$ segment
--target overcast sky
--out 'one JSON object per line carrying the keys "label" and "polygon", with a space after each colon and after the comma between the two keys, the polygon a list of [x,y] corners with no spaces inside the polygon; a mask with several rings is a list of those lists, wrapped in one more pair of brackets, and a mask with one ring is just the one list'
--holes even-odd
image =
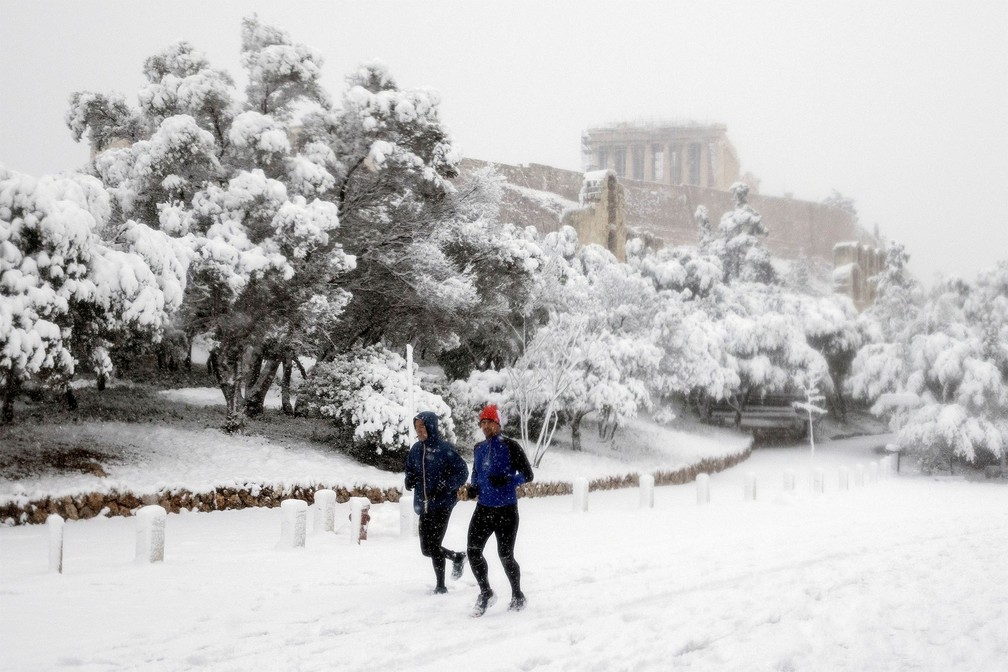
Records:
{"label": "overcast sky", "polygon": [[76,90],[119,91],[135,102],[144,58],[176,40],[186,39],[244,85],[238,58],[241,17],[253,13],[325,55],[325,84],[336,100],[344,91],[344,76],[363,61],[382,60],[403,88],[432,88],[442,93],[442,116],[465,156],[509,163],[542,163],[580,171],[580,134],[587,127],[623,120],[688,120],[725,123],[744,170],[761,178],[761,193],[821,201],[834,189],[855,200],[863,224],[907,245],[913,270],[929,284],[937,271],[972,278],[978,269],[1008,258],[1008,215],[1003,200],[1008,173],[1008,1],[775,1],[521,2],[443,1],[207,2],[203,0],[42,1],[0,0],[0,164],[35,175],[77,168],[87,161],[88,147],[74,143],[63,121],[69,95]]}

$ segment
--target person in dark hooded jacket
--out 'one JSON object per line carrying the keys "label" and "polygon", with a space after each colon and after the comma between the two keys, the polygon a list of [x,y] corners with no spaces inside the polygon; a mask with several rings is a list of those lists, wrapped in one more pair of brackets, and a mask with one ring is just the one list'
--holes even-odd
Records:
{"label": "person in dark hooded jacket", "polygon": [[452,577],[458,579],[462,574],[467,553],[448,550],[442,545],[452,511],[457,502],[458,489],[468,480],[469,469],[452,444],[442,438],[439,432],[437,415],[425,410],[414,417],[414,424],[419,440],[413,444],[407,456],[405,466],[405,489],[414,491],[413,499],[415,512],[419,515],[419,532],[421,552],[425,556],[431,558],[436,578],[435,594],[446,593],[445,579],[446,559],[452,559]]}

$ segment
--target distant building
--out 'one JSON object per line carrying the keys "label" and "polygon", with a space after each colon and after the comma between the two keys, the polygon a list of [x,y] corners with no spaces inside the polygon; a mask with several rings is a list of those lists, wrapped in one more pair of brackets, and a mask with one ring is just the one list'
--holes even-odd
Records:
{"label": "distant building", "polygon": [[565,210],[561,216],[561,225],[569,225],[576,230],[580,241],[596,242],[611,251],[620,262],[626,262],[625,245],[627,236],[626,229],[626,216],[624,200],[624,188],[619,182],[614,172],[610,170],[585,172],[579,196],[579,208]]}
{"label": "distant building", "polygon": [[[680,123],[625,123],[588,129],[582,136],[582,162],[585,171],[612,170],[618,177],[675,186],[684,185],[703,187],[727,191],[733,183],[741,179],[737,152],[727,137],[725,125],[684,122]],[[752,192],[758,192],[758,183],[750,176],[744,176]]]}

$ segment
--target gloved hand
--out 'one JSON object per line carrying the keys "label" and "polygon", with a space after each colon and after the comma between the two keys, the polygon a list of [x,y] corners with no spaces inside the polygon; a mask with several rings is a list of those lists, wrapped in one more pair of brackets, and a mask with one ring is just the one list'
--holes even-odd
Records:
{"label": "gloved hand", "polygon": [[478,485],[472,484],[468,484],[466,487],[466,491],[467,499],[472,500],[477,500],[479,493],[479,489]]}
{"label": "gloved hand", "polygon": [[412,491],[416,484],[416,479],[412,477],[406,476],[404,486],[407,491]]}
{"label": "gloved hand", "polygon": [[508,484],[509,480],[509,476],[507,475],[495,474],[497,475],[491,475],[488,479],[491,485],[497,488],[502,487]]}

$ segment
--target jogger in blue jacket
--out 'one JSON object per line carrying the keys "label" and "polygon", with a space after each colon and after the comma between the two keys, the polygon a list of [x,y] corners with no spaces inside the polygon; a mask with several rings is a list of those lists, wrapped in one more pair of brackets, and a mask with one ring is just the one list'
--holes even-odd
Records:
{"label": "jogger in blue jacket", "polygon": [[453,564],[452,577],[456,579],[462,576],[466,554],[449,550],[442,545],[452,511],[457,502],[457,493],[460,487],[465,484],[469,473],[467,465],[451,444],[440,436],[437,417],[433,412],[423,411],[415,417],[414,424],[419,440],[410,448],[405,465],[405,489],[414,491],[414,510],[419,516],[419,531],[421,551],[423,555],[431,558],[436,578],[435,594],[447,593],[445,582],[445,561],[450,558]]}
{"label": "jogger in blue jacket", "polygon": [[488,564],[482,552],[491,535],[496,535],[499,557],[513,592],[509,609],[522,610],[527,602],[520,586],[520,567],[514,557],[514,549],[519,522],[516,487],[533,480],[532,468],[521,446],[515,441],[501,434],[500,419],[496,406],[487,404],[480,416],[480,426],[486,439],[475,446],[474,463],[468,490],[469,498],[477,498],[477,504],[469,525],[467,551],[470,565],[481,591],[473,610],[473,616],[481,616],[496,599],[488,581]]}

